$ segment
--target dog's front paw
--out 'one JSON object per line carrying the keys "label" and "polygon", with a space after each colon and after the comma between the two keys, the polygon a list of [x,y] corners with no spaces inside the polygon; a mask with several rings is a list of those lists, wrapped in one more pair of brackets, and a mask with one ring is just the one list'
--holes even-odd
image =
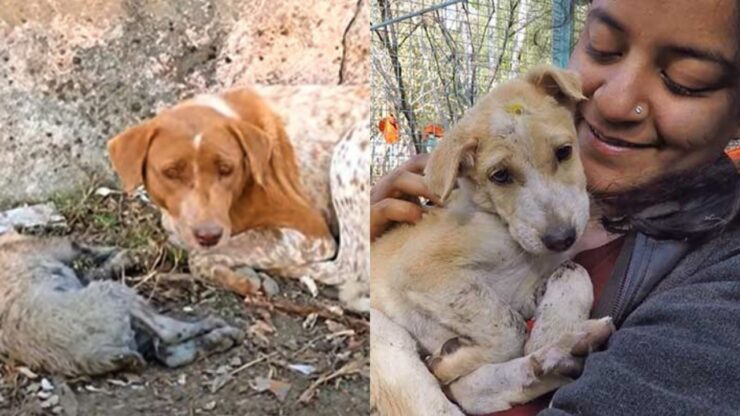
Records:
{"label": "dog's front paw", "polygon": [[588,320],[582,322],[579,329],[572,333],[563,334],[556,343],[543,347],[532,353],[530,357],[537,376],[553,374],[571,378],[578,377],[582,371],[583,357],[605,344],[615,329],[610,316],[605,318]]}

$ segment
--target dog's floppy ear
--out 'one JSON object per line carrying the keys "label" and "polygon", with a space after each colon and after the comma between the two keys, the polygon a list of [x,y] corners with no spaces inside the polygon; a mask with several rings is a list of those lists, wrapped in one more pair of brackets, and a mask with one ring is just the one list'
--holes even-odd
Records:
{"label": "dog's floppy ear", "polygon": [[240,121],[233,121],[227,124],[227,129],[238,139],[247,157],[254,180],[259,186],[263,186],[265,182],[265,178],[268,172],[274,148],[274,142],[265,131],[252,124]]}
{"label": "dog's floppy ear", "polygon": [[528,72],[526,77],[527,81],[533,84],[544,93],[553,97],[562,105],[564,105],[574,111],[576,103],[587,98],[583,95],[580,77],[574,72],[562,69],[549,65],[542,65],[534,68]]}
{"label": "dog's floppy ear", "polygon": [[432,153],[425,168],[425,178],[427,185],[431,191],[438,195],[443,203],[447,200],[454,188],[457,179],[460,173],[473,166],[474,161],[473,159],[475,150],[478,144],[478,139],[474,138],[465,138],[461,137],[453,131],[450,135],[441,141]]}
{"label": "dog's floppy ear", "polygon": [[150,144],[153,138],[156,134],[156,128],[152,122],[145,122],[128,129],[111,139],[107,145],[108,155],[114,169],[120,178],[125,192],[130,193],[143,182],[143,173],[144,165]]}

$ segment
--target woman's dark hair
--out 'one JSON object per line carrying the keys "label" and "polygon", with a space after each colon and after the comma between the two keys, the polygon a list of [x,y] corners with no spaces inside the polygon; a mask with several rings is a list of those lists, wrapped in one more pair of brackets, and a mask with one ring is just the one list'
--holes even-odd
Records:
{"label": "woman's dark hair", "polygon": [[617,193],[593,193],[594,201],[603,207],[609,214],[601,219],[607,231],[622,233],[633,229],[656,239],[701,240],[714,236],[721,232],[730,224],[737,220],[740,209],[740,177],[733,162],[724,154],[714,163],[696,169],[680,172],[659,178],[635,189]]}

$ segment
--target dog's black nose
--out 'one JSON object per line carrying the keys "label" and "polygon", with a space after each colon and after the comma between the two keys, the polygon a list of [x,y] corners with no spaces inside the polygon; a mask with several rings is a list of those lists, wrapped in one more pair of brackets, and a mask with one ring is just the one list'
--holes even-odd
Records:
{"label": "dog's black nose", "polygon": [[542,239],[542,241],[547,248],[553,251],[561,252],[566,250],[572,246],[576,239],[576,230],[572,227],[559,227],[548,231]]}
{"label": "dog's black nose", "polygon": [[215,245],[219,242],[221,238],[223,233],[223,229],[219,226],[214,224],[203,224],[205,225],[200,225],[194,228],[193,232],[198,244],[204,247],[210,247]]}

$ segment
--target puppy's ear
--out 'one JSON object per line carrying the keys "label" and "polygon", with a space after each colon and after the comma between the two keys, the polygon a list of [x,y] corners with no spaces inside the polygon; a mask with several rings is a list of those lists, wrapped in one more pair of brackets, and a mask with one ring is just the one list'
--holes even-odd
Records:
{"label": "puppy's ear", "polygon": [[472,168],[474,161],[474,154],[478,144],[478,139],[474,138],[470,138],[464,139],[451,132],[452,134],[442,140],[432,153],[424,170],[426,183],[430,190],[440,197],[440,199],[444,204],[454,188],[457,178],[467,169]]}
{"label": "puppy's ear", "polygon": [[251,171],[253,177],[258,186],[263,186],[265,182],[265,178],[268,172],[274,148],[274,142],[265,131],[252,124],[239,121],[234,121],[227,124],[227,128],[239,141],[246,155]]}
{"label": "puppy's ear", "polygon": [[114,169],[120,178],[125,192],[130,193],[143,182],[143,169],[150,144],[156,133],[156,128],[152,122],[144,122],[121,133],[109,141],[107,145],[108,155]]}
{"label": "puppy's ear", "polygon": [[561,104],[573,110],[578,102],[587,98],[582,94],[582,89],[580,77],[574,72],[547,65],[542,65],[534,68],[527,73],[526,77],[527,81],[533,84],[544,93],[553,97]]}

